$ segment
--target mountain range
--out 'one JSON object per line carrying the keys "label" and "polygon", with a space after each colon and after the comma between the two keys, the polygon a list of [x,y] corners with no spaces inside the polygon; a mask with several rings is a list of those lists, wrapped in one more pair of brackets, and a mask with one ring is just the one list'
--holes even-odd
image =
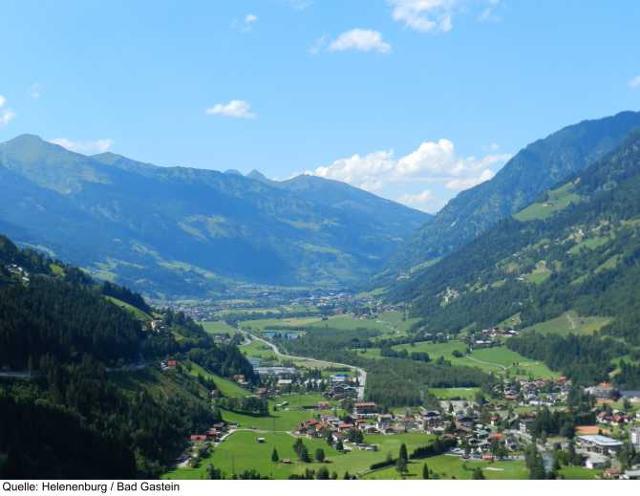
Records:
{"label": "mountain range", "polygon": [[521,150],[490,180],[460,193],[453,199],[429,221],[425,223],[403,247],[394,255],[385,274],[387,278],[415,273],[442,257],[454,252],[502,220],[509,217],[533,202],[546,190],[558,184],[592,164],[621,144],[631,131],[640,126],[640,112],[625,111],[609,117],[593,120],[587,120],[564,128],[543,139],[537,140]]}
{"label": "mountain range", "polygon": [[237,283],[296,286],[337,287],[354,284],[381,270],[389,256],[427,219],[428,215],[339,182],[303,175],[281,182],[271,181],[255,171],[246,178],[235,171],[222,172],[181,167],[159,167],[110,153],[88,156],[75,153],[31,135],[23,135],[0,145],[0,230],[21,244],[36,247],[81,266],[100,278],[121,283],[152,296],[203,296],[224,290]]}

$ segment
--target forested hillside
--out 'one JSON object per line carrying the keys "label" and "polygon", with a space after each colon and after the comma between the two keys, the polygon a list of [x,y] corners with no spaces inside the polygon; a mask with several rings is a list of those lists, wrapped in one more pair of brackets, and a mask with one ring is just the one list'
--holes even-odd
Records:
{"label": "forested hillside", "polygon": [[340,287],[358,282],[382,268],[390,254],[430,216],[344,184],[319,178],[301,177],[281,182],[221,172],[180,167],[161,167],[136,161],[110,153],[88,156],[75,153],[31,135],[23,135],[0,145],[0,229],[17,242],[49,250],[57,256],[89,270],[101,279],[124,284],[140,292],[159,297],[191,296],[202,297],[247,283],[293,286],[305,285]]}
{"label": "forested hillside", "polygon": [[519,152],[490,180],[460,193],[419,230],[398,252],[392,260],[386,277],[404,272],[454,252],[502,220],[508,218],[538,198],[544,191],[565,180],[592,164],[617,147],[633,129],[640,127],[640,112],[623,112],[614,116],[596,120],[586,121],[567,127],[529,145]]}
{"label": "forested hillside", "polygon": [[398,287],[395,298],[412,300],[415,314],[423,316],[425,328],[458,332],[496,325],[505,322],[516,323],[521,329],[553,319],[571,310],[582,317],[599,316],[603,323],[599,334],[570,336],[544,339],[534,331],[526,331],[518,338],[510,340],[510,346],[523,354],[544,360],[556,368],[585,381],[607,378],[609,372],[614,372],[616,381],[626,387],[639,387],[640,371],[636,365],[613,360],[629,354],[636,364],[640,347],[640,312],[637,305],[640,295],[637,283],[640,277],[640,134],[634,131],[621,146],[567,182],[549,191],[513,218],[504,221],[466,246],[425,270],[420,276]]}
{"label": "forested hillside", "polygon": [[[251,382],[257,380],[250,365],[235,346],[217,346],[200,326],[182,314],[150,308],[138,294],[112,284],[96,282],[77,269],[30,250],[20,250],[7,238],[0,236],[0,447],[0,477],[23,478],[103,478],[156,477],[179,454],[189,433],[206,428],[220,417],[210,406],[210,390],[216,386],[199,379],[188,372],[188,363],[197,363],[210,372],[222,375],[244,374]],[[161,371],[159,363],[169,357],[183,364],[174,369]]]}

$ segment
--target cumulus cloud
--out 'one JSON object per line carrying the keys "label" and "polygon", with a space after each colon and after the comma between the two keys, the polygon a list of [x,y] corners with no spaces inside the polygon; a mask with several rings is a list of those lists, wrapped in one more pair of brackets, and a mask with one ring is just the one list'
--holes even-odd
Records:
{"label": "cumulus cloud", "polygon": [[251,106],[247,101],[234,99],[226,103],[218,103],[211,107],[206,109],[206,114],[213,115],[219,115],[233,118],[252,119],[256,117],[256,114],[251,111]]}
{"label": "cumulus cloud", "polygon": [[113,145],[113,140],[109,139],[99,139],[91,141],[78,141],[65,138],[57,138],[50,141],[53,143],[59,145],[71,151],[88,155],[102,153],[109,151]]}
{"label": "cumulus cloud", "polygon": [[476,13],[478,22],[500,21],[495,11],[500,7],[500,0],[386,0],[391,8],[391,14],[393,19],[416,31],[432,33],[445,33],[452,30],[454,14],[463,13]]}
{"label": "cumulus cloud", "polygon": [[638,75],[630,80],[628,83],[629,87],[633,89],[635,89],[640,88],[640,75]]}
{"label": "cumulus cloud", "polygon": [[0,127],[3,127],[9,124],[14,118],[16,114],[10,109],[5,107],[7,101],[4,96],[0,95]]}
{"label": "cumulus cloud", "polygon": [[342,33],[334,40],[329,43],[328,50],[334,52],[351,50],[364,52],[375,51],[381,53],[389,53],[391,50],[391,45],[384,41],[381,33],[375,30],[355,28]]}
{"label": "cumulus cloud", "polygon": [[452,28],[452,20],[453,12],[459,0],[387,0],[392,8],[392,18],[397,21],[414,30],[422,32],[449,32]]}
{"label": "cumulus cloud", "polygon": [[[396,198],[400,202],[413,206],[424,205],[441,205],[446,198],[439,198],[432,189],[438,189],[448,197],[454,192],[472,187],[493,177],[494,171],[498,169],[511,157],[507,153],[490,153],[481,157],[472,156],[462,157],[457,153],[453,141],[446,139],[441,139],[436,141],[425,141],[414,150],[402,156],[396,156],[393,150],[380,150],[363,155],[357,154],[336,160],[331,164],[318,167],[309,173],[322,177],[338,180],[383,196]],[[421,191],[414,190],[422,185]]]}
{"label": "cumulus cloud", "polygon": [[428,212],[432,212],[437,205],[437,200],[431,190],[424,190],[424,191],[414,194],[405,193],[398,198],[397,201],[414,208]]}
{"label": "cumulus cloud", "polygon": [[481,183],[492,179],[495,174],[491,169],[484,169],[476,176],[467,177],[463,178],[458,178],[452,179],[446,182],[445,187],[451,190],[458,191],[468,189]]}

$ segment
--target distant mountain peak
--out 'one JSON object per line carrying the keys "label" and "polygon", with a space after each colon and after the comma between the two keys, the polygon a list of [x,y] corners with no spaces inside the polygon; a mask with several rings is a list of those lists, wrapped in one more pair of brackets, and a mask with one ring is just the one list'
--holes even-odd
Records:
{"label": "distant mountain peak", "polygon": [[264,174],[259,171],[255,169],[254,169],[246,175],[246,177],[255,180],[263,182],[271,182],[269,178],[267,178]]}
{"label": "distant mountain peak", "polygon": [[37,143],[41,144],[46,142],[40,136],[33,134],[26,133],[17,136],[10,140],[5,143],[10,144],[20,144]]}

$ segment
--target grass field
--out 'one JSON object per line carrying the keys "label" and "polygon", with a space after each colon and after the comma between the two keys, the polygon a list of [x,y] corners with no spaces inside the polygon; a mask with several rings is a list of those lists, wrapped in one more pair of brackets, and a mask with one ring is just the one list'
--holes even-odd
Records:
{"label": "grass field", "polygon": [[459,387],[461,388],[430,388],[429,391],[432,394],[437,398],[442,400],[459,399],[467,400],[471,401],[474,400],[476,393],[481,389],[476,387],[471,387],[465,388]]}
{"label": "grass field", "polygon": [[547,280],[551,275],[552,271],[548,268],[545,261],[540,261],[536,266],[530,274],[524,275],[527,281],[533,284],[541,284]]}
{"label": "grass field", "polygon": [[279,359],[275,352],[266,344],[260,341],[256,340],[252,340],[250,343],[239,346],[240,351],[248,357],[253,358],[259,358],[263,360],[267,360],[277,362],[279,361]]}
{"label": "grass field", "polygon": [[210,334],[222,334],[233,335],[238,331],[235,328],[223,321],[205,321],[200,323],[206,332]]}
{"label": "grass field", "polygon": [[434,343],[425,341],[416,343],[414,345],[408,344],[393,346],[394,349],[399,351],[406,349],[408,353],[415,352],[427,352],[432,360],[436,360],[441,356],[448,360],[455,359],[452,354],[454,351],[465,352],[467,348],[466,344],[461,341],[456,340],[452,340],[444,343]]}
{"label": "grass field", "polygon": [[569,311],[556,318],[536,324],[533,326],[525,328],[524,331],[534,330],[543,334],[553,334],[566,335],[570,333],[579,334],[593,334],[609,323],[611,319],[604,317],[581,317],[574,311]]}
{"label": "grass field", "polygon": [[487,372],[509,372],[510,375],[527,377],[531,376],[535,378],[551,378],[559,376],[559,374],[550,370],[544,363],[529,359],[503,346],[473,350],[472,354],[459,359],[454,359],[454,362],[470,366],[475,366]]}
{"label": "grass field", "polygon": [[[486,479],[528,479],[528,472],[523,461],[499,461],[493,462],[464,460],[460,457],[447,455],[440,455],[435,457],[413,461],[408,466],[409,472],[404,478],[409,479],[422,479],[422,464],[426,463],[430,471],[436,473],[440,479],[472,479],[472,470],[476,467],[482,468]],[[402,478],[393,466],[366,474],[365,479],[398,479]]]}
{"label": "grass field", "polygon": [[280,319],[274,318],[270,318],[250,320],[242,321],[241,326],[245,329],[262,332],[266,329],[296,329],[313,325],[323,322],[321,317],[294,317],[292,318],[284,318]]}
{"label": "grass field", "polygon": [[528,221],[545,219],[564,209],[571,204],[579,202],[581,197],[572,191],[574,186],[573,183],[568,183],[556,189],[549,191],[547,199],[542,202],[537,202],[530,205],[513,216],[518,220],[524,222]]}
{"label": "grass field", "polygon": [[[253,468],[262,474],[279,479],[286,479],[289,475],[303,472],[307,468],[315,470],[323,466],[342,477],[347,470],[352,474],[362,474],[367,473],[371,464],[384,460],[389,452],[396,457],[401,444],[405,443],[410,452],[417,447],[427,445],[433,438],[425,434],[402,434],[391,436],[380,435],[366,436],[365,442],[379,445],[379,450],[375,452],[356,450],[345,453],[340,453],[328,446],[323,439],[302,438],[312,457],[317,448],[323,448],[328,459],[324,464],[299,462],[293,450],[294,436],[285,432],[272,432],[260,433],[245,431],[238,431],[230,436],[206,459],[196,468],[179,468],[165,474],[164,478],[177,479],[199,479],[205,477],[207,464],[212,464],[229,475]],[[274,448],[278,451],[280,459],[288,458],[293,462],[290,464],[271,462],[271,455]],[[264,438],[264,443],[257,443],[258,436]]]}
{"label": "grass field", "polygon": [[190,373],[195,376],[200,375],[208,379],[213,380],[217,387],[224,396],[229,397],[243,398],[252,395],[251,391],[246,390],[236,383],[230,380],[209,372],[197,364],[190,361]]}
{"label": "grass field", "polygon": [[[543,378],[552,378],[558,375],[541,362],[529,359],[503,346],[473,350],[472,354],[466,354],[462,357],[456,357],[452,355],[452,351],[466,352],[466,344],[458,340],[452,340],[445,343],[434,343],[426,341],[394,346],[395,351],[405,349],[409,352],[425,352],[429,354],[430,358],[434,361],[441,357],[449,361],[454,365],[474,367],[488,373],[504,374],[508,373],[513,376]],[[380,348],[370,348],[363,353],[359,351],[365,358],[381,358]]]}
{"label": "grass field", "polygon": [[[319,412],[313,408],[318,402],[326,401],[320,394],[291,394],[289,395],[280,395],[269,401],[269,405],[270,417],[257,417],[229,411],[223,411],[223,419],[228,422],[238,424],[239,428],[254,429],[262,431],[294,431],[298,424],[313,417]],[[275,405],[280,405],[286,401],[286,406],[275,409]]]}
{"label": "grass field", "polygon": [[595,479],[601,474],[601,470],[592,470],[585,467],[573,466],[565,466],[560,469],[559,474],[564,478],[568,480],[584,480]]}
{"label": "grass field", "polygon": [[147,321],[151,320],[151,316],[145,312],[123,301],[111,296],[104,296],[107,300],[119,307],[130,312],[137,320],[143,321]]}

